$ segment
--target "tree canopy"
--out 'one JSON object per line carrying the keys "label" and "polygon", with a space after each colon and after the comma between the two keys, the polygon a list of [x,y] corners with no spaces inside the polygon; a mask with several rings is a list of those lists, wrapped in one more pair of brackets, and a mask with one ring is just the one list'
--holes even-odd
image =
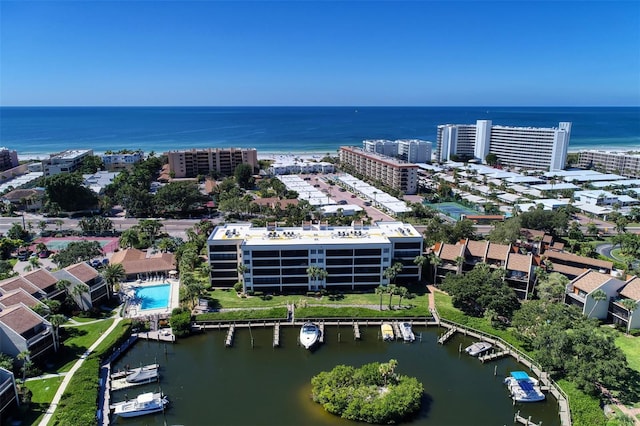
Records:
{"label": "tree canopy", "polygon": [[52,256],[52,260],[57,264],[60,269],[80,262],[91,260],[93,258],[102,256],[103,254],[99,241],[72,241],[68,246]]}
{"label": "tree canopy", "polygon": [[491,271],[488,265],[480,263],[464,275],[448,274],[440,287],[452,296],[453,305],[470,316],[482,317],[488,309],[500,316],[511,318],[520,305],[514,292],[501,278],[502,270]]}
{"label": "tree canopy", "polygon": [[45,191],[49,205],[53,204],[64,211],[77,211],[93,209],[97,206],[98,202],[97,195],[91,190],[83,186],[83,181],[82,176],[78,173],[63,173],[46,178],[44,183],[45,187]]}
{"label": "tree canopy", "polygon": [[416,378],[399,375],[395,372],[398,362],[392,359],[387,363],[375,363],[366,364],[359,368],[343,365],[339,365],[329,372],[322,372],[312,378],[312,396],[314,401],[320,403],[329,412],[340,416],[346,419],[371,423],[384,424],[398,423],[419,410],[422,396],[424,392],[423,386]]}

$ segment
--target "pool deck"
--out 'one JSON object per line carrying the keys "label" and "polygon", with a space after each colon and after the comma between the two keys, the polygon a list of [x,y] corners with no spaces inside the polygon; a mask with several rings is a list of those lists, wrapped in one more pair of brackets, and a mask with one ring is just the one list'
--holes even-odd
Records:
{"label": "pool deck", "polygon": [[137,287],[147,287],[165,284],[170,284],[170,289],[168,306],[164,308],[154,309],[141,309],[140,304],[130,304],[127,309],[125,316],[129,318],[136,318],[160,315],[165,316],[169,315],[173,309],[179,306],[179,280],[175,279],[167,279],[163,280],[151,280],[128,282],[123,284],[123,288],[125,293]]}

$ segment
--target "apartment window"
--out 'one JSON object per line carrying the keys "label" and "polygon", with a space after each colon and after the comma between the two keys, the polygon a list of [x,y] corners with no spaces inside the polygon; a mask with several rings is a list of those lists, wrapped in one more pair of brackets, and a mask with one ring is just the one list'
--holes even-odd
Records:
{"label": "apartment window", "polygon": [[383,251],[383,253],[388,254],[389,252],[389,248],[384,248]]}

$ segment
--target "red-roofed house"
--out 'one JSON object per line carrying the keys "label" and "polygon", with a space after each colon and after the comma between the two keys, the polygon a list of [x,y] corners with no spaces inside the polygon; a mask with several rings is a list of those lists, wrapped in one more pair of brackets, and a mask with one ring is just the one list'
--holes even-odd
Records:
{"label": "red-roofed house", "polygon": [[146,253],[140,250],[131,248],[114,253],[110,261],[113,264],[122,264],[128,280],[143,279],[158,275],[169,276],[171,271],[175,269],[175,256],[170,253],[160,253],[147,257]]}
{"label": "red-roofed house", "polygon": [[55,342],[52,329],[51,324],[24,304],[20,303],[0,311],[0,351],[15,357],[21,352],[25,351],[29,351],[31,360],[44,357],[53,350],[58,350]]}

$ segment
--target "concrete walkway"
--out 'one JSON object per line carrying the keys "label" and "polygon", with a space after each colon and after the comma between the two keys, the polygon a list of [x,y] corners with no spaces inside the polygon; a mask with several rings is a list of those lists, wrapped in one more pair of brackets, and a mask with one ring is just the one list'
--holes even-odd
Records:
{"label": "concrete walkway", "polygon": [[121,317],[117,317],[112,324],[89,348],[73,366],[65,376],[42,420],[40,421],[39,426],[44,426],[48,425],[66,388],[74,374],[84,362],[91,352],[93,352],[98,345],[112,332],[122,319]]}
{"label": "concrete walkway", "polygon": [[46,379],[58,377],[63,377],[67,375],[69,373],[65,372],[61,372],[63,373],[54,373],[41,375],[28,378],[25,381],[45,380]]}

